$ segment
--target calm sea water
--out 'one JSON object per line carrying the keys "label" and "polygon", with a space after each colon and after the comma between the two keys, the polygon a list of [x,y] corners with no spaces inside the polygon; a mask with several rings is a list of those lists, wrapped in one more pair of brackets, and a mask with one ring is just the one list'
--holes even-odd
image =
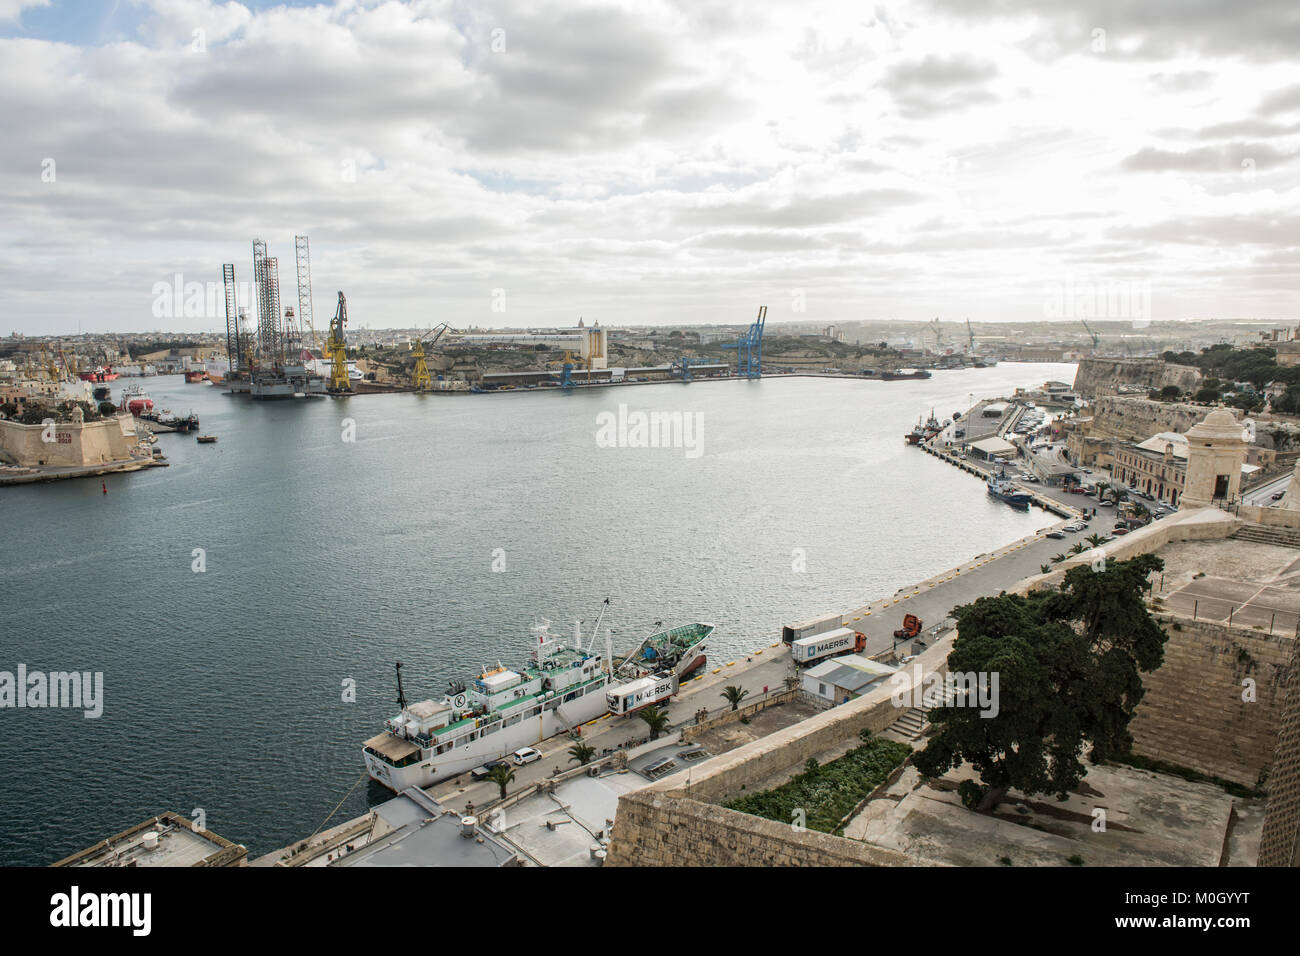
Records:
{"label": "calm sea water", "polygon": [[[978,398],[1053,379],[1072,381],[1074,366],[1005,364],[992,369],[937,372],[929,381],[883,382],[793,379],[462,397],[398,395],[258,404],[171,376],[144,381],[155,400],[179,414],[194,410],[220,442],[202,446],[186,435],[159,436],[171,467],[109,478],[105,496],[97,479],[0,490],[0,669],[103,671],[105,703],[99,720],[58,710],[0,710],[0,864],[46,864],[164,810],[205,812],[208,827],[259,855],[311,834],[363,772],[359,746],[395,708],[392,661],[402,659],[409,697],[433,696],[480,665],[524,660],[535,615],[571,634],[574,619],[592,621],[606,596],[616,647],[637,641],[656,622],[713,621],[715,659],[771,643],[783,622],[859,605],[1035,529],[1045,518],[993,502],[974,478],[904,445],[903,435],[922,413],[948,417]],[[633,411],[699,413],[702,450],[597,447],[597,416],[623,403]],[[386,792],[358,785],[333,823],[355,815]],[[347,680],[356,681],[356,703],[342,700]],[[195,549],[203,549],[206,571],[194,572]]]}

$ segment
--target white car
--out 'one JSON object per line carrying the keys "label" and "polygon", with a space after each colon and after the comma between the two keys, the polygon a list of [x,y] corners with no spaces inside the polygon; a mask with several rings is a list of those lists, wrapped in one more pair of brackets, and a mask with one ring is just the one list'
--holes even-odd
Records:
{"label": "white car", "polygon": [[512,761],[518,766],[522,766],[535,761],[540,760],[542,756],[541,752],[534,748],[527,747],[518,750],[513,753],[511,757]]}

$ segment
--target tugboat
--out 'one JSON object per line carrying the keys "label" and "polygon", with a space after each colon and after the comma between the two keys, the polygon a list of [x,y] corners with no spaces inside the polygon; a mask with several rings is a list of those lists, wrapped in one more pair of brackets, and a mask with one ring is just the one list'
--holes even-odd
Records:
{"label": "tugboat", "polygon": [[1031,499],[1031,495],[1018,490],[1005,472],[1000,471],[997,475],[990,476],[987,482],[988,494],[1005,502],[1015,508],[1028,510]]}
{"label": "tugboat", "polygon": [[905,439],[909,445],[918,445],[927,438],[926,432],[919,418],[915,427],[909,432],[905,434]]}
{"label": "tugboat", "polygon": [[213,435],[198,435],[195,440],[199,443],[215,443],[217,440],[217,436]]}
{"label": "tugboat", "polygon": [[131,384],[124,389],[119,407],[121,410],[128,411],[134,416],[140,417],[145,414],[152,411],[154,407],[154,402],[140,384]]}
{"label": "tugboat", "polygon": [[928,440],[939,434],[943,427],[936,418],[932,408],[930,416],[924,426],[924,439]]}

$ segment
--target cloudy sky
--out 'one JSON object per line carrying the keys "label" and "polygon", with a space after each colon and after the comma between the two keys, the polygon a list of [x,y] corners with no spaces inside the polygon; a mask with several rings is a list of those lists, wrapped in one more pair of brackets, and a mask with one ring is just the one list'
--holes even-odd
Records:
{"label": "cloudy sky", "polygon": [[343,288],[353,326],[500,325],[745,322],[765,303],[772,321],[1041,319],[1051,290],[1069,283],[1145,284],[1153,319],[1239,317],[1300,321],[1300,5],[1293,0],[920,0],[896,3],[525,0],[287,3],[176,0],[0,0],[0,334],[224,327],[223,314],[157,317],[157,282],[220,282],[222,262],[235,261],[239,281],[251,278],[251,239],[261,236],[280,259],[284,302],[293,302],[293,235],[310,234],[318,328]]}

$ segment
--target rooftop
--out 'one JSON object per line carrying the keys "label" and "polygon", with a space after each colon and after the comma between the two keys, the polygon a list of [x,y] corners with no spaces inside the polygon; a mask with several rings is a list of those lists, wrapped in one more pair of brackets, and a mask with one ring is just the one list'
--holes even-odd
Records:
{"label": "rooftop", "polygon": [[53,864],[60,867],[125,867],[148,866],[175,867],[202,866],[235,866],[243,864],[247,852],[245,847],[232,843],[209,831],[193,829],[191,821],[175,813],[167,812],[137,825]]}

